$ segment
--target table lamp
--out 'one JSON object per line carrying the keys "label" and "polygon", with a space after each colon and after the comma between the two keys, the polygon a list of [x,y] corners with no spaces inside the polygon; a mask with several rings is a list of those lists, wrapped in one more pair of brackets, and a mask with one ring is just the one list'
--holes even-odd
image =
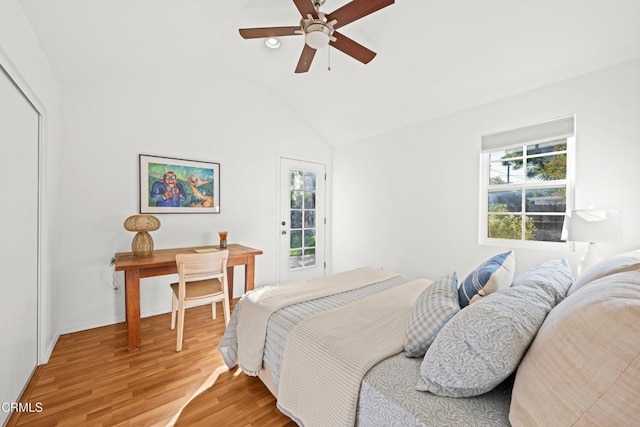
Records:
{"label": "table lamp", "polygon": [[151,215],[134,215],[127,218],[124,223],[124,228],[129,231],[137,232],[132,242],[132,252],[134,256],[144,256],[151,255],[153,251],[153,240],[149,232],[157,230],[160,226],[160,222],[159,219]]}
{"label": "table lamp", "polygon": [[562,234],[562,239],[568,241],[587,242],[589,243],[578,267],[577,274],[579,276],[584,272],[603,259],[596,246],[596,243],[615,241],[621,239],[621,229],[618,211],[611,209],[585,209],[568,211],[565,217]]}

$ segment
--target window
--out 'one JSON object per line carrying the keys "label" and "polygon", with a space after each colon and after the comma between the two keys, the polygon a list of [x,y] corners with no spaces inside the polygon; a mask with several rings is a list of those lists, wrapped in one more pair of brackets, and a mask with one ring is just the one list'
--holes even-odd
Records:
{"label": "window", "polygon": [[290,210],[290,251],[289,264],[290,270],[313,267],[316,266],[316,172],[297,170],[290,170],[290,197],[291,201]]}
{"label": "window", "polygon": [[572,206],[571,184],[574,144],[574,116],[517,129],[484,136],[482,136],[481,168],[480,243],[491,243],[513,245],[514,241],[526,242],[523,247],[562,242],[561,235],[565,212]]}

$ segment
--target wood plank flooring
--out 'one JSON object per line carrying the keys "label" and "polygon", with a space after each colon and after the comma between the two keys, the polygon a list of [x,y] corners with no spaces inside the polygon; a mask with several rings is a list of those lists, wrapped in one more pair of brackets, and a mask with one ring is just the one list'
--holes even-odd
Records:
{"label": "wood plank flooring", "polygon": [[39,367],[25,390],[21,401],[35,407],[39,402],[43,411],[14,413],[6,425],[11,426],[260,426],[296,426],[293,422],[276,409],[274,398],[259,379],[246,376],[235,369],[231,371],[227,369],[217,348],[224,332],[224,321],[219,304],[217,320],[212,320],[210,306],[194,307],[186,311],[183,351],[179,353],[175,351],[176,333],[170,329],[170,314],[165,314],[142,319],[141,324],[142,348],[132,353],[127,351],[127,332],[125,323],[64,335],[59,338],[48,364]]}

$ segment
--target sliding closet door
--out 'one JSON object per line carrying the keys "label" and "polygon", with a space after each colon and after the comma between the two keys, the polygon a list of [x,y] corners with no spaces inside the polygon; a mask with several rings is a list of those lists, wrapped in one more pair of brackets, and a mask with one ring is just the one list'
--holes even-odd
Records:
{"label": "sliding closet door", "polygon": [[[0,249],[0,326],[2,333],[0,341],[0,402],[16,402],[37,365],[38,319],[38,252],[39,142],[39,114],[12,81],[0,66],[0,161],[1,190],[0,227]],[[9,417],[4,405],[0,415],[0,426]]]}

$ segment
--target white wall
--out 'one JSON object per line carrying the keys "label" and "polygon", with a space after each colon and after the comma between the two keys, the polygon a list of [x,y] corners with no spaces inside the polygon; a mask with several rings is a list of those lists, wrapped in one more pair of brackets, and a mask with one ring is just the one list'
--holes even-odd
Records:
{"label": "white wall", "polygon": [[[61,172],[62,183],[56,190],[56,208],[60,216],[55,229],[56,252],[52,254],[55,281],[60,284],[60,331],[67,332],[124,321],[124,291],[116,297],[112,289],[112,269],[107,265],[115,252],[130,251],[133,234],[124,230],[123,223],[128,216],[138,213],[138,154],[148,154],[221,163],[221,214],[159,214],[161,229],[151,233],[156,248],[214,244],[218,241],[217,230],[229,230],[229,243],[240,243],[263,250],[264,254],[256,258],[256,285],[274,284],[277,276],[276,256],[279,230],[277,226],[278,154],[284,154],[331,164],[331,148],[303,124],[269,92],[226,75],[209,71],[176,75],[159,75],[65,86],[63,104],[63,136]],[[169,311],[171,298],[168,284],[176,277],[166,276],[141,280],[141,312],[143,317]],[[235,295],[240,296],[244,277],[241,268],[236,268]],[[117,273],[117,279],[123,291],[123,273]]]}
{"label": "white wall", "polygon": [[[273,283],[277,274],[277,155],[284,154],[327,163],[333,172],[333,220],[329,218],[332,270],[336,272],[365,264],[433,278],[454,269],[462,275],[502,248],[477,245],[479,135],[576,113],[578,129],[576,207],[592,204],[620,209],[625,237],[623,243],[602,247],[608,253],[640,247],[640,225],[632,215],[640,209],[638,194],[640,141],[640,59],[621,65],[335,149],[333,155],[330,148],[269,92],[214,71],[170,76],[162,75],[68,86],[62,90],[17,0],[0,2],[0,60],[44,113],[43,196],[42,321],[44,334],[41,353],[48,354],[58,334],[124,320],[124,294],[113,297],[109,260],[116,251],[128,251],[133,235],[122,228],[123,219],[138,212],[138,154],[145,153],[222,163],[222,213],[218,215],[159,215],[163,227],[152,234],[157,247],[215,243],[217,230],[224,228],[230,231],[230,240],[262,249],[265,253],[257,258],[256,285]],[[142,280],[142,316],[169,310],[168,277]],[[575,265],[584,247],[578,245],[578,253],[516,250],[519,270],[545,259],[567,255]],[[123,286],[122,274],[117,275],[118,285]],[[237,274],[237,284],[242,283],[243,274]]]}
{"label": "white wall", "polygon": [[[433,120],[424,122],[334,150],[333,225],[333,272],[368,265],[434,279],[455,269],[461,278],[491,255],[506,249],[478,244],[478,208],[480,135],[510,129],[575,113],[577,118],[577,139],[576,208],[585,208],[590,204],[619,209],[623,226],[624,242],[600,246],[604,255],[640,248],[640,223],[636,220],[640,207],[640,167],[640,59]],[[544,260],[567,256],[575,270],[585,246],[576,242],[576,252],[563,251],[515,250],[518,271]]]}
{"label": "white wall", "polygon": [[[40,237],[41,244],[40,255],[40,325],[39,360],[45,363],[57,339],[59,313],[56,301],[56,295],[59,289],[58,284],[51,279],[51,264],[48,256],[54,248],[48,232],[54,227],[55,217],[51,208],[55,201],[52,191],[56,184],[55,166],[58,158],[57,151],[60,144],[60,133],[61,121],[60,117],[61,87],[17,0],[3,0],[0,4],[0,63],[17,83],[21,89],[40,112],[43,118],[41,137],[41,180],[42,185]],[[8,177],[12,185],[19,185],[19,177]],[[20,159],[3,159],[9,161],[16,161]]]}

